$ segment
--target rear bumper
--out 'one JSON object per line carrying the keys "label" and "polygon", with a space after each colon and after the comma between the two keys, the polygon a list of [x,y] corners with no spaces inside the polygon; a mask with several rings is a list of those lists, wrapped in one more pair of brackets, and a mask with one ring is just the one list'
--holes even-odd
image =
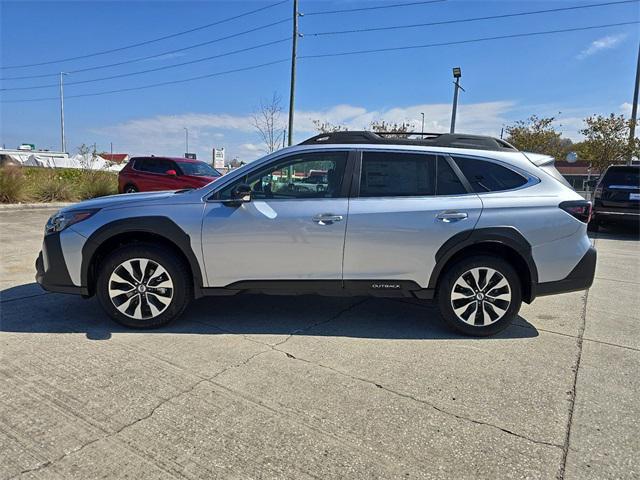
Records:
{"label": "rear bumper", "polygon": [[55,233],[45,236],[42,249],[35,263],[36,271],[35,281],[43,288],[48,291],[59,293],[63,293],[85,295],[89,294],[87,288],[74,285],[69,275],[62,251],[59,234]]}
{"label": "rear bumper", "polygon": [[597,252],[594,247],[590,247],[579,262],[569,274],[568,276],[561,280],[549,282],[539,283],[535,286],[535,296],[543,296],[576,291],[585,290],[591,287],[594,278],[597,258]]}

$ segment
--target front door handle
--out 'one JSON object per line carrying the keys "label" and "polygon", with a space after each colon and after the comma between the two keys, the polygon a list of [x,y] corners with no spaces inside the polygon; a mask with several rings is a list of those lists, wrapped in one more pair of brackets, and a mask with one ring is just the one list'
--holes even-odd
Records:
{"label": "front door handle", "polygon": [[441,221],[445,223],[450,223],[459,221],[468,218],[468,214],[464,212],[452,211],[444,211],[437,215],[436,218]]}
{"label": "front door handle", "polygon": [[336,222],[343,220],[343,216],[339,215],[327,214],[319,214],[312,217],[312,221],[321,225],[330,225]]}

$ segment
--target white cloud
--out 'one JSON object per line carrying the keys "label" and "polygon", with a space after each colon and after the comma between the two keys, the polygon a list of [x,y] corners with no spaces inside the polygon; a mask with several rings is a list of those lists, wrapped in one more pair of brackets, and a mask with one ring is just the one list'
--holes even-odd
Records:
{"label": "white cloud", "polygon": [[[178,115],[165,115],[129,120],[121,123],[91,130],[116,144],[119,150],[133,154],[182,155],[185,145],[185,127],[189,129],[189,149],[198,153],[198,158],[210,159],[212,146],[225,146],[228,159],[238,156],[241,160],[250,161],[261,156],[264,152],[251,121],[251,115],[209,114],[186,113]],[[342,104],[321,110],[296,112],[296,142],[317,133],[312,120],[347,126],[351,129],[367,129],[372,121],[383,120],[388,122],[409,123],[414,130],[421,130],[421,112],[425,112],[425,131],[444,132],[449,130],[451,104],[424,104],[375,110],[369,110],[365,107]],[[472,104],[461,104],[458,113],[457,129],[469,133],[499,135],[501,126],[508,122],[506,115],[515,103],[507,101],[498,101]]]}
{"label": "white cloud", "polygon": [[[632,109],[632,103],[630,102],[625,102],[619,107],[621,112],[625,117],[629,118],[631,117]],[[638,107],[640,107],[640,104],[638,104]]]}
{"label": "white cloud", "polygon": [[601,51],[610,49],[614,48],[622,42],[627,36],[627,34],[620,34],[616,35],[609,35],[595,40],[590,43],[588,47],[582,50],[577,56],[578,59],[583,59],[593,55]]}

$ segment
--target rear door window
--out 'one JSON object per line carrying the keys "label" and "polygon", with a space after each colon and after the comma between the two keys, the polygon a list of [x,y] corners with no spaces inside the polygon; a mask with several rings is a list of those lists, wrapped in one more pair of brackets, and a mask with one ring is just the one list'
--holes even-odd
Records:
{"label": "rear door window", "polygon": [[393,197],[416,196],[426,196],[435,194],[436,168],[436,156],[427,154],[416,154],[400,152],[363,152],[360,185],[360,197]]}
{"label": "rear door window", "polygon": [[444,157],[439,156],[437,162],[437,172],[436,195],[459,195],[468,193],[466,189],[452,168]]}
{"label": "rear door window", "polygon": [[473,191],[477,193],[503,191],[517,188],[522,186],[527,183],[527,178],[520,174],[508,168],[493,162],[484,160],[465,157],[452,157],[472,187]]}
{"label": "rear door window", "polygon": [[146,172],[150,173],[163,174],[168,170],[175,169],[175,166],[172,166],[172,162],[164,159],[156,158],[146,158],[136,162],[136,169]]}

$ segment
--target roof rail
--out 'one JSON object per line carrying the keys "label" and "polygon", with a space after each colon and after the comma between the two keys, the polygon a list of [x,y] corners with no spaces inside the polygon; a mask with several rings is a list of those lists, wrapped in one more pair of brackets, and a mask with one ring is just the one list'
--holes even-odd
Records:
{"label": "roof rail", "polygon": [[300,145],[339,144],[376,144],[430,146],[487,150],[502,151],[518,151],[515,147],[503,140],[488,136],[460,134],[409,132],[400,133],[396,132],[346,131],[341,131],[316,135],[300,143]]}

